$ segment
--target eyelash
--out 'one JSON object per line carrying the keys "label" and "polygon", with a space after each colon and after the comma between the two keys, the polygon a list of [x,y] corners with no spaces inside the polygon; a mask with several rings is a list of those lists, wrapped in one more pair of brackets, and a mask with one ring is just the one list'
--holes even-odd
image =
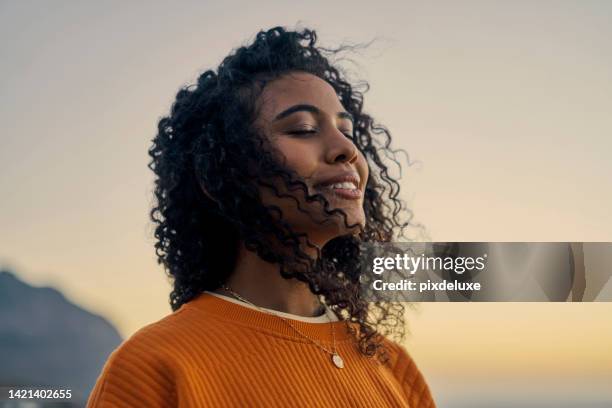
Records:
{"label": "eyelash", "polygon": [[[306,130],[300,130],[292,131],[288,132],[288,134],[301,136],[299,135],[313,134],[318,132],[318,129],[310,129]],[[347,132],[341,132],[348,138],[352,138],[353,136],[351,133]]]}

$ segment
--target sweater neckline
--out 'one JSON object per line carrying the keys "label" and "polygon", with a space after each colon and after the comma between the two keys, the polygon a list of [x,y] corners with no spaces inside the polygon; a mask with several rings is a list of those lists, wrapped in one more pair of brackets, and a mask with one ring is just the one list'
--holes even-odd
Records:
{"label": "sweater neckline", "polygon": [[320,324],[338,320],[338,318],[332,310],[325,304],[325,312],[319,316],[311,317],[302,316],[279,311],[272,309],[260,307],[259,308],[234,298],[221,294],[209,291],[205,291],[203,292],[218,297],[223,300],[235,303],[254,310],[262,310],[267,313],[276,315],[288,319],[301,321],[311,323],[316,323]]}
{"label": "sweater neckline", "polygon": [[348,340],[352,336],[348,329],[350,325],[357,330],[358,324],[340,320],[325,324],[300,320],[293,318],[280,317],[276,314],[267,313],[240,303],[235,303],[205,291],[201,293],[195,298],[183,305],[184,309],[191,309],[225,321],[228,323],[250,328],[298,341],[311,342],[303,336],[297,333],[295,329],[312,339],[323,342],[332,342],[332,329],[336,342]]}

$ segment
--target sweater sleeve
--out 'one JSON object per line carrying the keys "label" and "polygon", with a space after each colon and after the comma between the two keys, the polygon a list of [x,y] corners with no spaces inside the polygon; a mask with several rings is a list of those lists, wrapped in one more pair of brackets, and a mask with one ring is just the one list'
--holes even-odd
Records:
{"label": "sweater sleeve", "polygon": [[146,329],[142,329],[112,353],[105,364],[89,397],[87,408],[126,408],[145,407],[158,408],[176,406],[176,394],[171,373],[159,348],[145,333]]}
{"label": "sweater sleeve", "polygon": [[411,408],[436,408],[436,406],[428,386],[421,372],[408,352],[400,345],[394,342],[390,342],[389,346],[392,362],[392,369],[395,376],[405,393],[408,399]]}

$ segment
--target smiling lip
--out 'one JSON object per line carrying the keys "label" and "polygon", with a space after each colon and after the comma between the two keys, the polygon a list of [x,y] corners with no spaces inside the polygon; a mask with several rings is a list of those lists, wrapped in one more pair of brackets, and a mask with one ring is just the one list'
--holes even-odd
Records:
{"label": "smiling lip", "polygon": [[349,200],[356,200],[362,197],[362,193],[360,187],[360,179],[358,174],[354,172],[346,172],[344,173],[340,173],[314,185],[314,188],[322,192],[331,192],[338,197]]}

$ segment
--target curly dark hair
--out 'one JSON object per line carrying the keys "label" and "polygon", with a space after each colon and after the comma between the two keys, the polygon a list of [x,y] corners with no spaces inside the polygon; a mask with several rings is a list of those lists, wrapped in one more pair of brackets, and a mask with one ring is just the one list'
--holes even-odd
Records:
{"label": "curly dark hair", "polygon": [[[235,49],[215,70],[208,70],[201,74],[196,83],[180,90],[168,116],[161,119],[149,154],[152,159],[148,167],[155,172],[155,205],[150,214],[155,225],[156,255],[174,284],[169,300],[174,311],[204,291],[217,289],[232,273],[240,242],[263,259],[280,265],[280,273],[285,278],[295,278],[308,284],[311,291],[346,320],[358,323],[358,331],[347,325],[354,336],[361,352],[369,356],[386,355],[381,336],[404,337],[404,306],[400,303],[389,303],[382,300],[367,301],[360,296],[360,280],[364,279],[360,262],[360,245],[369,242],[389,242],[409,225],[412,214],[398,197],[400,185],[389,173],[386,159],[396,160],[397,150],[390,149],[391,136],[388,130],[363,111],[363,94],[369,88],[366,82],[363,93],[350,84],[341,68],[332,65],[329,58],[352,47],[329,49],[316,46],[317,36],[314,30],[289,31],[281,26],[258,32],[252,44]],[[263,187],[271,190],[279,197],[297,198],[282,192],[269,180],[281,178],[290,192],[298,189],[303,193],[305,202],[319,202],[329,216],[342,215],[346,227],[346,214],[340,209],[331,209],[322,194],[309,195],[307,187],[297,174],[280,163],[273,147],[254,126],[258,113],[256,101],[267,83],[288,73],[300,71],[315,75],[330,84],[338,95],[343,106],[354,118],[353,142],[366,158],[370,172],[364,195],[365,226],[356,234],[337,237],[326,244],[314,259],[303,251],[303,234],[296,233],[283,219],[278,207],[263,204],[258,190]],[[278,242],[291,250],[280,253],[272,249]]]}

